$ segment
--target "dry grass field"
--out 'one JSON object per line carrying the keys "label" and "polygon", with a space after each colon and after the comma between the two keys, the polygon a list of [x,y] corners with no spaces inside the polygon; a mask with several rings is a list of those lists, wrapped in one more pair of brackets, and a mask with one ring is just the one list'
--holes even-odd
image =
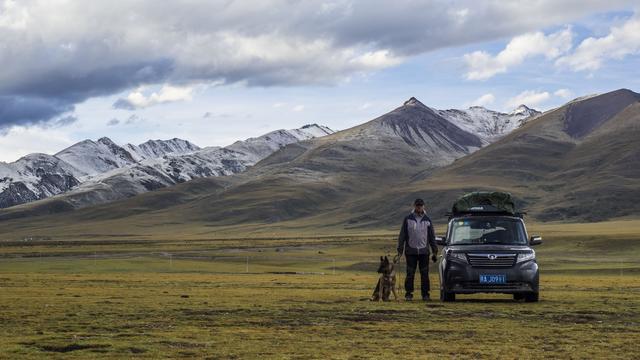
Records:
{"label": "dry grass field", "polygon": [[[513,301],[508,295],[462,295],[456,303],[408,302],[373,303],[366,301],[376,281],[376,257],[394,250],[394,234],[381,232],[357,235],[206,240],[148,239],[89,240],[68,242],[58,239],[21,242],[2,241],[0,264],[0,358],[222,358],[329,358],[344,359],[406,357],[421,358],[570,358],[639,358],[640,322],[640,221],[625,221],[594,224],[560,224],[530,225],[529,233],[542,233],[546,242],[536,249],[541,267],[541,301],[533,304]],[[432,270],[432,298],[437,298],[438,275]]]}

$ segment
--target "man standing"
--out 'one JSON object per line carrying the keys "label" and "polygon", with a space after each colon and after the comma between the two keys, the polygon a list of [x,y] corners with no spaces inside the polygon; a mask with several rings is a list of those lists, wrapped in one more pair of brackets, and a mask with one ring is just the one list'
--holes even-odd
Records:
{"label": "man standing", "polygon": [[404,220],[399,234],[397,251],[400,258],[404,252],[406,260],[405,299],[409,301],[413,299],[414,280],[416,269],[419,266],[421,279],[421,294],[424,301],[430,300],[429,294],[430,286],[428,261],[431,247],[432,253],[431,260],[436,263],[438,250],[435,241],[435,233],[431,220],[426,214],[424,201],[419,198],[414,201],[414,210]]}

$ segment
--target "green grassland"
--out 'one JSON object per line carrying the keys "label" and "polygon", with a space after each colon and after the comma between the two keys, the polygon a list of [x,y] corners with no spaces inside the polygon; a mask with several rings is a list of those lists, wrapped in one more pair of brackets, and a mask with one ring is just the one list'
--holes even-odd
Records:
{"label": "green grassland", "polygon": [[[514,302],[508,295],[465,295],[454,303],[400,301],[385,303],[366,302],[375,284],[377,256],[395,251],[394,233],[382,231],[356,234],[257,236],[250,238],[138,238],[134,237],[66,239],[2,240],[0,247],[0,358],[203,358],[218,359],[241,358],[332,358],[343,359],[403,357],[424,358],[639,358],[640,322],[640,221],[633,220],[590,224],[529,224],[529,232],[543,235],[545,243],[536,249],[541,269],[541,301],[537,303]],[[432,297],[437,298],[437,275],[432,267]]]}

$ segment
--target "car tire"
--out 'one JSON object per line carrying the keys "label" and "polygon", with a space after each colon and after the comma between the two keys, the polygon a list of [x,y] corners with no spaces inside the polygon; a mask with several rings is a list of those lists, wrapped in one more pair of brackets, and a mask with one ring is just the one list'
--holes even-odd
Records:
{"label": "car tire", "polygon": [[525,294],[525,301],[528,302],[538,302],[539,300],[539,293],[537,292],[532,292],[534,293],[529,293]]}
{"label": "car tire", "polygon": [[525,295],[521,293],[515,293],[513,294],[513,298],[515,301],[519,301],[524,299],[525,297]]}
{"label": "car tire", "polygon": [[454,302],[455,300],[455,293],[451,292],[446,292],[448,291],[441,290],[440,295],[440,300],[443,302]]}

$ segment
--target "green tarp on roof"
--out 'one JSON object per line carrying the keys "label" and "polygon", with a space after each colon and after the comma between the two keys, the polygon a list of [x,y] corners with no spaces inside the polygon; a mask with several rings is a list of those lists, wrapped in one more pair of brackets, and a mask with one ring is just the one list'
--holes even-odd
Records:
{"label": "green tarp on roof", "polygon": [[454,202],[452,213],[492,212],[504,212],[515,215],[515,206],[510,193],[482,191],[478,192],[467,193]]}

